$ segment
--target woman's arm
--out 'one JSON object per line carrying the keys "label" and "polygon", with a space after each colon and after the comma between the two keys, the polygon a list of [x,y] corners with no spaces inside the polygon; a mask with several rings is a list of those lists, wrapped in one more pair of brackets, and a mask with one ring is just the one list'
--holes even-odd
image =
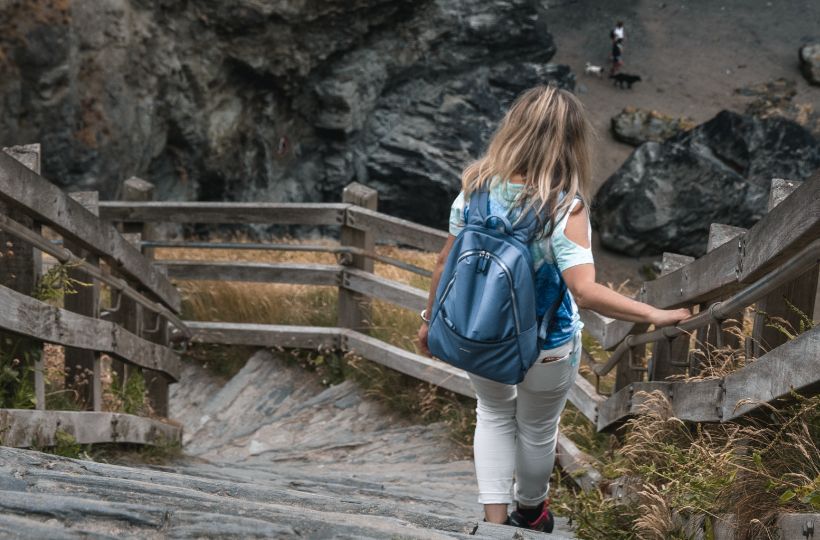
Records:
{"label": "woman's arm", "polygon": [[[456,237],[450,234],[445,244],[438,256],[435,268],[432,275],[426,310],[428,317],[432,310],[436,292],[444,266]],[[423,321],[417,334],[418,343],[422,353],[428,356],[431,355],[427,346],[428,324]]]}
{"label": "woman's arm", "polygon": [[[593,264],[583,264],[564,269],[562,275],[579,308],[588,309],[612,318],[635,322],[647,322],[659,327],[674,324],[691,316],[691,312],[687,309],[662,310],[626,297],[602,285],[595,282],[595,269]],[[564,233],[569,240],[585,248],[589,248],[589,223],[586,208],[581,208],[569,217]]]}

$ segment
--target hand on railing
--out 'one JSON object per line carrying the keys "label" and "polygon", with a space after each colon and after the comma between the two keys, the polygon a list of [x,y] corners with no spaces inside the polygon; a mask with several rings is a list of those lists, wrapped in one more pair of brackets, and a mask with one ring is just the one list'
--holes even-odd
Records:
{"label": "hand on railing", "polygon": [[657,328],[673,325],[692,316],[692,312],[687,308],[680,308],[671,310],[655,309],[651,312],[649,322]]}

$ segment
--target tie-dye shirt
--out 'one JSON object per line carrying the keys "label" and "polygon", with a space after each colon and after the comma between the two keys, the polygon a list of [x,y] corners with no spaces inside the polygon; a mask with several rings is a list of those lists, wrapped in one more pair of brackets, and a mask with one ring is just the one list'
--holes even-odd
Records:
{"label": "tie-dye shirt", "polygon": [[[580,201],[574,200],[570,209],[557,223],[551,236],[533,240],[529,245],[535,270],[536,308],[537,316],[541,318],[557,299],[563,288],[561,272],[573,266],[593,263],[592,251],[577,244],[566,237],[565,230],[570,213]],[[549,326],[543,349],[552,349],[569,342],[583,326],[575,303],[568,289]],[[523,186],[506,181],[495,181],[490,190],[490,208],[493,214],[509,215],[512,222],[517,217],[519,210],[514,207],[515,200]],[[465,226],[465,211],[469,205],[462,191],[452,204],[449,222],[449,232],[456,237]]]}

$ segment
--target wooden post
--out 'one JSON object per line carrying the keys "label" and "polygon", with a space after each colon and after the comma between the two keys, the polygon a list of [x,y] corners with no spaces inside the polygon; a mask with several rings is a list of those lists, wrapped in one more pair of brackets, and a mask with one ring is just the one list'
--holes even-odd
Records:
{"label": "wooden post", "polygon": [[[652,359],[649,366],[648,380],[664,380],[670,376],[683,374],[687,372],[691,335],[682,335],[670,340],[666,339],[656,342],[653,346]],[[694,258],[679,254],[663,253],[661,275],[665,275],[682,267],[692,262]]]}
{"label": "wooden post", "polygon": [[[820,320],[820,288],[817,284],[820,280],[820,267],[815,265],[793,281],[782,286],[757,303],[753,331],[753,353],[755,357],[788,341],[788,337],[776,328],[770,326],[773,322],[770,317],[779,317],[785,320],[795,329],[799,328],[801,317],[797,310],[814,321]],[[768,210],[770,211],[788,197],[802,182],[779,179],[772,179]]]}
{"label": "wooden post", "polygon": [[[616,369],[616,378],[613,393],[635,382],[643,380],[643,372],[648,369],[637,367],[643,364],[646,354],[646,345],[643,344],[632,347],[631,351],[627,351],[618,362]],[[647,331],[649,324],[639,323],[633,327],[631,334],[639,334]]]}
{"label": "wooden post", "polygon": [[[65,387],[74,389],[87,410],[102,411],[102,405],[100,353],[93,351],[65,347]],[[69,269],[68,276],[90,286],[76,286],[76,294],[65,294],[64,303],[65,308],[80,314],[96,318],[100,317],[100,304],[99,283],[79,269]],[[77,192],[69,195],[95,215],[99,216],[99,192]],[[99,258],[84,250],[70,241],[66,241],[64,246],[77,256],[96,266],[99,266]]]}
{"label": "wooden post", "polygon": [[[147,394],[154,410],[160,416],[168,416],[168,387],[171,382],[164,374],[150,370],[142,370],[145,381]],[[137,177],[133,177],[126,180],[123,184],[122,199],[126,201],[147,202],[154,200],[155,188],[154,184]],[[146,312],[141,323],[141,336],[162,345],[168,345],[167,321],[163,319],[158,321],[156,314]],[[139,234],[142,240],[146,241],[155,239],[155,226],[151,223],[124,223],[123,230],[127,233]],[[156,251],[152,248],[142,248],[142,254],[151,261],[154,257]]]}
{"label": "wooden post", "polygon": [[[338,323],[340,327],[353,329],[365,332],[371,320],[371,306],[368,297],[351,291],[343,283],[339,289],[338,308]],[[342,200],[347,203],[363,207],[372,210],[376,210],[378,205],[378,192],[361,184],[354,182],[344,188]],[[362,231],[343,224],[341,232],[341,241],[342,247],[353,247],[373,252],[374,248],[374,234],[370,231]],[[373,273],[373,260],[359,255],[353,255],[348,266]]]}
{"label": "wooden post", "polygon": [[[698,339],[708,351],[709,347],[727,346],[734,349],[742,346],[739,338],[728,329],[735,328],[742,328],[743,322],[743,312],[737,312],[730,319],[737,322],[715,322],[698,331]],[[746,229],[722,224],[713,223],[710,227],[710,232],[707,247],[707,253],[728,242],[737,242],[736,238],[746,233]],[[708,309],[710,305],[722,298],[714,298],[709,301],[701,304],[699,309]]]}
{"label": "wooden post", "polygon": [[[11,235],[0,232],[0,280],[0,284],[27,295],[33,295],[42,273],[42,254],[31,245]],[[27,357],[32,364],[34,372],[35,406],[41,410],[45,409],[45,383],[43,374],[44,366],[42,343],[32,340],[0,333],[0,347],[4,346],[7,339],[17,342],[16,355],[23,362]],[[41,150],[40,143],[1,149],[6,153],[39,175],[41,171]],[[0,213],[8,216],[38,233],[41,231],[41,226],[25,214],[0,202]]]}

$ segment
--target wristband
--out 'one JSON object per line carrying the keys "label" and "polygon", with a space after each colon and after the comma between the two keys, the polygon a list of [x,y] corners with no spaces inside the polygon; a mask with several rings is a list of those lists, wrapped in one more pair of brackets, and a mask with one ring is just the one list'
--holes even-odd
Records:
{"label": "wristband", "polygon": [[428,309],[424,309],[420,312],[420,316],[423,322],[429,324],[430,322],[430,320],[427,314]]}

